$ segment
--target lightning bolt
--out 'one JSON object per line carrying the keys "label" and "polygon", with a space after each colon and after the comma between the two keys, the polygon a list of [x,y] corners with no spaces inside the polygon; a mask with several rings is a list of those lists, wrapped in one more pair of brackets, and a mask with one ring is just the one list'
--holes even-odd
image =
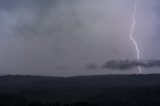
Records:
{"label": "lightning bolt", "polygon": [[[133,36],[133,35],[135,28],[136,21],[135,17],[137,12],[137,0],[135,0],[134,3],[134,10],[132,14],[132,24],[130,34],[130,39],[133,43],[135,47],[138,61],[140,61],[140,51],[137,43]],[[142,72],[141,67],[138,65],[138,69],[141,74]]]}

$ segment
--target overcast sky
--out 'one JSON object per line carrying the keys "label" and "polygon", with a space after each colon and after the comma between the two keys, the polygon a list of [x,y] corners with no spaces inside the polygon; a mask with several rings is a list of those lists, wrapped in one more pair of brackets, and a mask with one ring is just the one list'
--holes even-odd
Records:
{"label": "overcast sky", "polygon": [[[0,74],[31,74],[61,76],[97,74],[104,74],[119,73],[119,71],[115,72],[108,70],[89,70],[85,68],[86,64],[94,63],[99,66],[104,64],[106,61],[114,59],[136,59],[136,54],[133,43],[129,40],[129,35],[131,27],[131,16],[134,9],[134,0],[0,0]],[[140,51],[140,55],[142,59],[160,59],[159,53],[160,53],[160,34],[159,27],[160,29],[159,12],[160,4],[159,0],[138,0],[137,5],[136,24],[134,33],[134,37],[138,44]],[[137,72],[139,71],[134,70],[122,73],[130,73]]]}

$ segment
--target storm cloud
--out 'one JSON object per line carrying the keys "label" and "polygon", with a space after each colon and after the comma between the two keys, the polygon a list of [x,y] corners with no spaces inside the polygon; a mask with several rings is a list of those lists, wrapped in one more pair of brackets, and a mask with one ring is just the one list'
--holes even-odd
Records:
{"label": "storm cloud", "polygon": [[[134,0],[0,0],[0,69],[0,73],[9,74],[39,74],[64,76],[88,74],[108,74],[108,71],[96,71],[94,72],[86,71],[85,65],[92,62],[98,66],[102,64],[107,60],[118,59],[136,59],[136,54],[134,46],[129,38],[129,34],[131,27],[131,17],[134,7]],[[134,36],[139,46],[141,58],[150,59],[159,58],[159,45],[157,33],[159,18],[158,10],[160,6],[159,0],[138,0],[137,4],[136,25]],[[90,64],[89,68],[93,68]]]}
{"label": "storm cloud", "polygon": [[101,67],[103,68],[116,69],[116,70],[120,69],[121,70],[125,70],[133,68],[140,66],[146,68],[150,68],[159,67],[160,69],[160,60],[138,60],[140,61],[136,60],[113,60],[106,62],[106,64]]}

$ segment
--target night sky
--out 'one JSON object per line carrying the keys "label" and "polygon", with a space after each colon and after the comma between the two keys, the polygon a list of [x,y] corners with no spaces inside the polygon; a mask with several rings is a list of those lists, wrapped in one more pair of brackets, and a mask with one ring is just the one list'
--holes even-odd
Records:
{"label": "night sky", "polygon": [[[134,9],[134,0],[0,0],[0,74],[25,74],[44,75],[63,76],[84,75],[107,74],[114,74],[121,73],[125,74],[132,73],[138,73],[137,68],[126,71],[115,71],[107,69],[96,69],[92,70],[85,67],[89,64],[95,64],[97,67],[103,65],[106,61],[114,59],[136,59],[136,52],[134,46],[129,37],[131,26],[131,16]],[[140,57],[143,59],[160,59],[160,34],[160,20],[160,0],[138,0],[137,5],[137,9],[135,30],[133,35],[137,42],[140,50]],[[143,73],[157,73],[159,69],[154,68],[149,70],[143,70]]]}

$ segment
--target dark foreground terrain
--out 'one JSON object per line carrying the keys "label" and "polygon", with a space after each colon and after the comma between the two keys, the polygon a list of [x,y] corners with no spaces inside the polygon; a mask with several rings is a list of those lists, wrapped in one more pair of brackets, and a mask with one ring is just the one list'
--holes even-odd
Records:
{"label": "dark foreground terrain", "polygon": [[6,76],[0,76],[0,106],[160,106],[160,75],[114,75],[92,76],[70,77],[66,78],[60,77],[53,77],[31,76],[23,76],[19,75],[11,76],[10,75]]}

